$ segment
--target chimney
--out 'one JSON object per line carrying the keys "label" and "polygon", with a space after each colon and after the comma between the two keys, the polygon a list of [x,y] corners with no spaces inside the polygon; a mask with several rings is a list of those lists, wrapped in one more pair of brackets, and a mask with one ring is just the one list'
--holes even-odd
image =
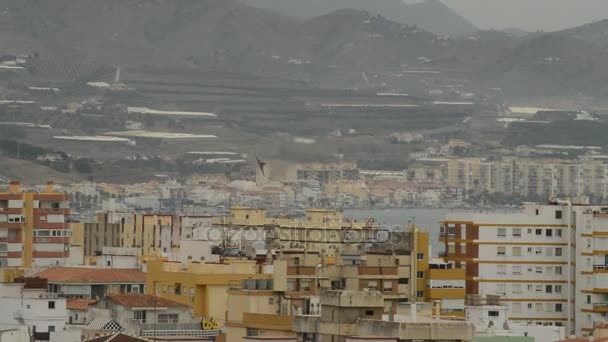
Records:
{"label": "chimney", "polygon": [[16,193],[20,193],[21,191],[21,185],[19,181],[11,181],[9,184],[9,192],[14,194]]}
{"label": "chimney", "polygon": [[52,181],[48,181],[46,184],[46,191],[44,192],[50,193],[54,192],[54,183]]}

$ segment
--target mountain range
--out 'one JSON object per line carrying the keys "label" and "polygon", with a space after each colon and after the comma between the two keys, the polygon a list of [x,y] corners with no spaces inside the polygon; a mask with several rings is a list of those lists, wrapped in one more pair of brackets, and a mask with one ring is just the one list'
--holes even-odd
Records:
{"label": "mountain range", "polygon": [[[457,37],[448,37],[427,31],[410,22],[396,21],[377,14],[355,9],[341,9],[311,18],[295,17],[241,3],[266,0],[52,0],[0,0],[0,50],[4,53],[39,53],[42,59],[133,66],[141,65],[184,66],[207,69],[216,69],[300,80],[323,86],[351,87],[360,86],[362,78],[370,86],[395,88],[428,85],[429,81],[403,73],[404,69],[431,73],[430,81],[439,84],[438,78],[459,83],[464,79],[472,89],[502,88],[508,96],[518,97],[552,95],[557,96],[583,94],[600,98],[608,96],[608,89],[604,81],[608,76],[608,34],[608,23],[601,22],[555,33],[512,34],[496,31],[480,31]],[[398,1],[382,0],[374,1],[352,0],[352,4],[377,3],[415,9]],[[422,6],[443,6],[439,1],[425,1]],[[334,6],[340,2],[324,0],[306,0],[301,2],[320,1]],[[378,81],[370,80],[366,73],[378,77]],[[288,0],[279,0],[286,4],[295,2]]]}
{"label": "mountain range", "polygon": [[427,0],[417,3],[407,4],[400,0],[305,0],[241,0],[246,4],[278,12],[287,15],[299,18],[306,19],[324,15],[342,9],[353,9],[366,11],[373,14],[377,14],[393,21],[415,26],[439,35],[450,35],[455,36],[475,33],[478,29],[475,25],[438,0]]}

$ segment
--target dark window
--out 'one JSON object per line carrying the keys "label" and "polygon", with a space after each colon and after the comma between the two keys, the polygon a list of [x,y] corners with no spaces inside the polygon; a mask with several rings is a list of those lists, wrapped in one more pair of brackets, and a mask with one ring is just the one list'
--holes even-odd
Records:
{"label": "dark window", "polygon": [[561,303],[557,303],[556,305],[555,303],[555,312],[562,312],[562,305]]}
{"label": "dark window", "polygon": [[417,278],[419,279],[423,279],[424,277],[424,271],[418,271],[417,274]]}
{"label": "dark window", "polygon": [[365,313],[366,316],[372,316],[374,315],[374,311],[372,310],[366,310]]}
{"label": "dark window", "polygon": [[48,309],[55,309],[55,301],[49,301],[48,304]]}
{"label": "dark window", "polygon": [[539,215],[539,209],[536,209],[535,211],[536,215]]}
{"label": "dark window", "polygon": [[48,329],[49,334],[51,332],[55,332],[55,326],[49,326]]}
{"label": "dark window", "polygon": [[536,235],[542,235],[542,229],[536,229]]}
{"label": "dark window", "polygon": [[424,253],[417,253],[417,259],[420,260],[424,260]]}
{"label": "dark window", "polygon": [[409,284],[409,278],[399,278],[398,280],[398,284],[405,284],[405,285]]}
{"label": "dark window", "polygon": [[562,219],[562,211],[560,210],[556,210],[555,213],[555,218],[558,219]]}
{"label": "dark window", "polygon": [[488,313],[489,317],[499,317],[499,311],[489,311]]}
{"label": "dark window", "polygon": [[553,233],[552,229],[546,229],[546,235],[547,237],[551,237],[553,236],[552,232]]}

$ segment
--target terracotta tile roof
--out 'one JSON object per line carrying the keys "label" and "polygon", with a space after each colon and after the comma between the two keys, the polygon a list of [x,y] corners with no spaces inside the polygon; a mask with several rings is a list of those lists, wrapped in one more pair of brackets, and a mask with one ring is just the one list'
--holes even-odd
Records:
{"label": "terracotta tile roof", "polygon": [[114,283],[146,283],[146,274],[139,270],[133,269],[109,269],[57,267],[36,274],[35,276],[41,278],[45,278],[52,283],[91,283],[95,284]]}
{"label": "terracotta tile roof", "polygon": [[108,295],[105,297],[119,305],[130,308],[140,308],[163,307],[188,307],[181,304],[164,298],[158,297],[151,295],[135,293],[131,293],[127,294],[116,294]]}
{"label": "terracotta tile roof", "polygon": [[80,299],[68,298],[66,302],[66,305],[67,309],[72,310],[77,310],[86,311],[90,305],[94,304],[98,301],[94,300],[88,299]]}

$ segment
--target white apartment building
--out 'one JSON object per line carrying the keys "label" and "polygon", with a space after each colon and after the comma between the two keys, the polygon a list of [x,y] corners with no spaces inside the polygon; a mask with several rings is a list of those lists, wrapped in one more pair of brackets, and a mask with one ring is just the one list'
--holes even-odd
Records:
{"label": "white apartment building", "polygon": [[26,326],[30,334],[35,340],[44,341],[50,339],[50,333],[63,330],[65,327],[68,315],[66,305],[66,299],[58,297],[57,295],[48,293],[44,282],[32,284],[27,282],[25,283],[0,283],[0,298],[3,308],[0,312],[0,324],[5,325],[18,326]]}
{"label": "white apartment building", "polygon": [[512,315],[510,320],[536,324],[562,326],[578,335],[590,332],[596,322],[605,322],[608,318],[608,206],[570,205],[566,202],[547,204],[526,204],[522,211],[507,213],[472,213],[450,214],[441,226],[440,239],[445,243],[446,260],[466,266],[466,294],[500,295],[508,306]]}
{"label": "white apartment building", "polygon": [[593,207],[577,212],[576,247],[576,270],[575,317],[577,334],[592,332],[595,322],[605,322],[608,318],[608,205],[604,207]]}

